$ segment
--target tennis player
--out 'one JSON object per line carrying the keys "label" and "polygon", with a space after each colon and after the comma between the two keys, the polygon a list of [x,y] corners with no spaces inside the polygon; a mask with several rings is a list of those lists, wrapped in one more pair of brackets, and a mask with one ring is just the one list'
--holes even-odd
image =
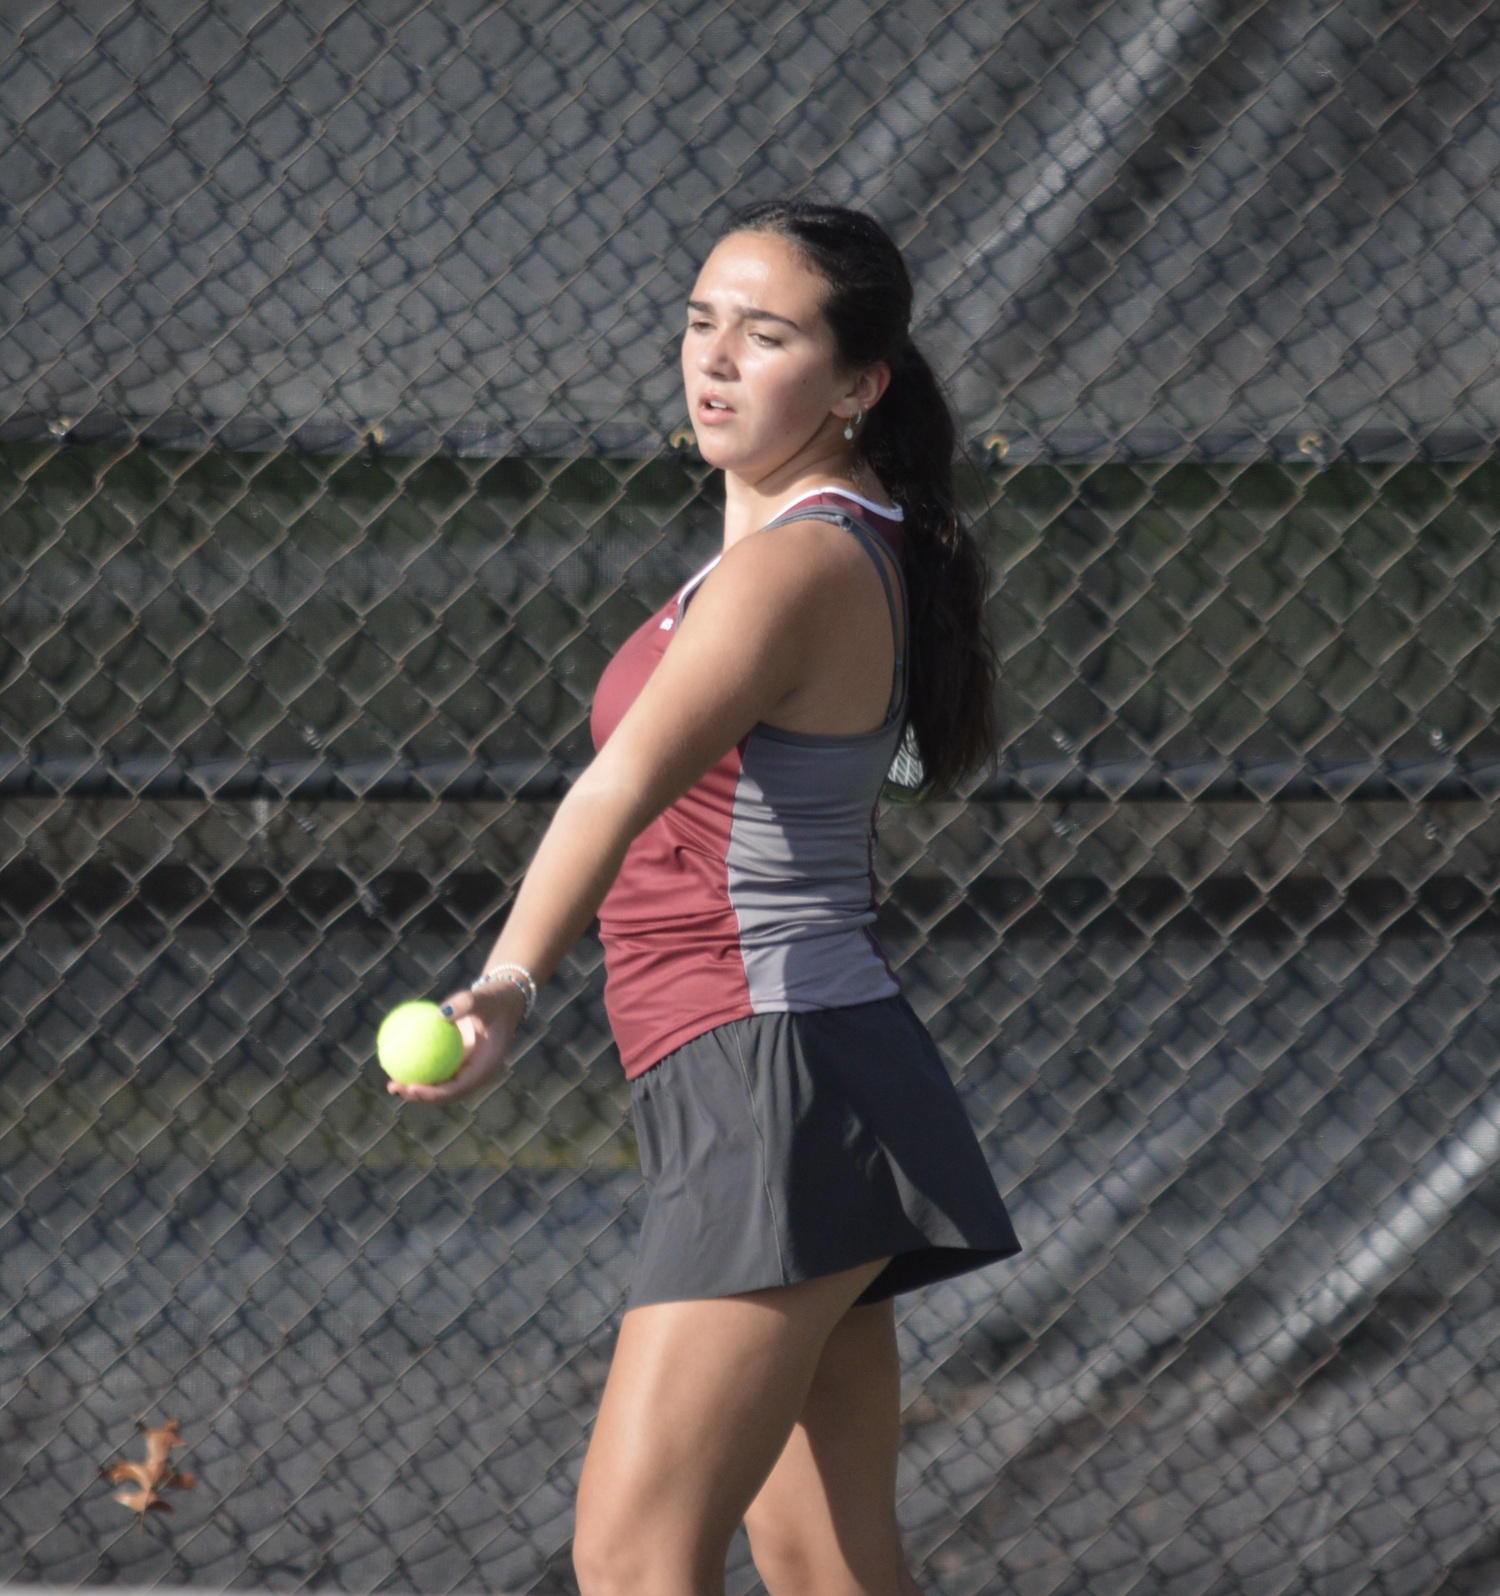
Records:
{"label": "tennis player", "polygon": [[592,715],[597,756],[557,809],[480,980],[445,1003],[466,1033],[465,1062],[447,1084],[390,1086],[411,1101],[452,1102],[493,1080],[537,990],[597,913],[606,957],[606,1006],[628,1077],[647,1199],[636,1274],[578,1492],[574,1559],[584,1596],[701,1596],[722,1591],[727,1547],[742,1520],[771,1596],[912,1596],[894,1511],[899,1387],[892,1296],[1014,1254],[1019,1244],[952,1083],[872,936],[874,819],[881,788],[909,726],[931,790],[947,789],[991,752],[993,657],[982,626],[983,562],[954,505],[952,420],[929,367],[908,336],[911,284],[896,246],[868,216],[838,208],[778,200],[748,207],[731,219],[691,289],[681,356],[687,402],[702,457],[725,474],[723,551],[625,642],[600,679]]}

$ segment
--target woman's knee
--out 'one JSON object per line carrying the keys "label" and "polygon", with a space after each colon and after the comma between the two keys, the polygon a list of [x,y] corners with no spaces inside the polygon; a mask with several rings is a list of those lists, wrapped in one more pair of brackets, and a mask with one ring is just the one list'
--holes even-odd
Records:
{"label": "woman's knee", "polygon": [[649,1518],[635,1519],[605,1509],[579,1513],[574,1534],[572,1557],[580,1596],[691,1596],[721,1580],[728,1543],[703,1544],[704,1538]]}
{"label": "woman's knee", "polygon": [[649,1589],[650,1570],[640,1566],[640,1548],[632,1542],[632,1537],[601,1525],[580,1519],[573,1539],[572,1558],[580,1596],[643,1596]]}
{"label": "woman's knee", "polygon": [[789,1535],[775,1527],[753,1526],[747,1518],[744,1531],[750,1538],[750,1555],[755,1561],[755,1571],[772,1596],[800,1596],[803,1591],[815,1591],[814,1559],[807,1557],[807,1547],[794,1535]]}
{"label": "woman's knee", "polygon": [[824,1596],[824,1592],[858,1590],[876,1596],[911,1596],[918,1591],[909,1574],[897,1535],[872,1532],[860,1537],[859,1546],[844,1544],[833,1526],[813,1523],[769,1509],[763,1503],[754,1505],[744,1520],[755,1565],[770,1596]]}
{"label": "woman's knee", "polygon": [[818,1560],[804,1537],[772,1515],[753,1510],[746,1517],[745,1525],[755,1566],[770,1596],[799,1596],[817,1591]]}

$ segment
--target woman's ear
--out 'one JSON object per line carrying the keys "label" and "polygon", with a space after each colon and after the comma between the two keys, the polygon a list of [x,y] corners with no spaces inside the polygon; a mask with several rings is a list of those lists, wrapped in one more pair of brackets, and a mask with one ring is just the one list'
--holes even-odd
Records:
{"label": "woman's ear", "polygon": [[883,362],[878,362],[871,366],[862,369],[853,379],[849,390],[834,408],[832,413],[843,420],[868,412],[885,392],[890,382],[891,374],[889,366]]}
{"label": "woman's ear", "polygon": [[891,379],[890,366],[884,362],[878,362],[860,372],[852,395],[863,410],[868,411],[876,404],[888,387]]}

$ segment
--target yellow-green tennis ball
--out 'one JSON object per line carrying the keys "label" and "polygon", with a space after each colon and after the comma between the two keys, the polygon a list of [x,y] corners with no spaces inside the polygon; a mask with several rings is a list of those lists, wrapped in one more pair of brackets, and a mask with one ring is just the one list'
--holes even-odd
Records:
{"label": "yellow-green tennis ball", "polygon": [[401,1004],[387,1015],[377,1032],[377,1054],[382,1068],[395,1082],[434,1084],[447,1080],[457,1071],[463,1057],[463,1041],[457,1026],[442,1014],[436,1004],[422,999]]}

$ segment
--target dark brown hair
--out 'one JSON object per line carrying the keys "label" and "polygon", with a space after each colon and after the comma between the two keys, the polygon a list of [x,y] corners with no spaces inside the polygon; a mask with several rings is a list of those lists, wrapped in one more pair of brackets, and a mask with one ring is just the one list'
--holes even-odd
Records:
{"label": "dark brown hair", "polygon": [[909,336],[912,286],[898,248],[876,221],[857,211],[800,200],[773,200],[755,203],[737,211],[720,233],[771,232],[786,238],[829,287],[822,307],[841,364],[852,371],[884,361],[891,370],[891,384],[865,420],[855,447],[905,513],[906,577],[911,599],[909,723],[924,767],[923,792],[945,792],[992,757],[995,744],[993,694],[997,665],[984,620],[986,573],[983,555],[958,510],[951,473],[957,433],[944,396],[931,368]]}

